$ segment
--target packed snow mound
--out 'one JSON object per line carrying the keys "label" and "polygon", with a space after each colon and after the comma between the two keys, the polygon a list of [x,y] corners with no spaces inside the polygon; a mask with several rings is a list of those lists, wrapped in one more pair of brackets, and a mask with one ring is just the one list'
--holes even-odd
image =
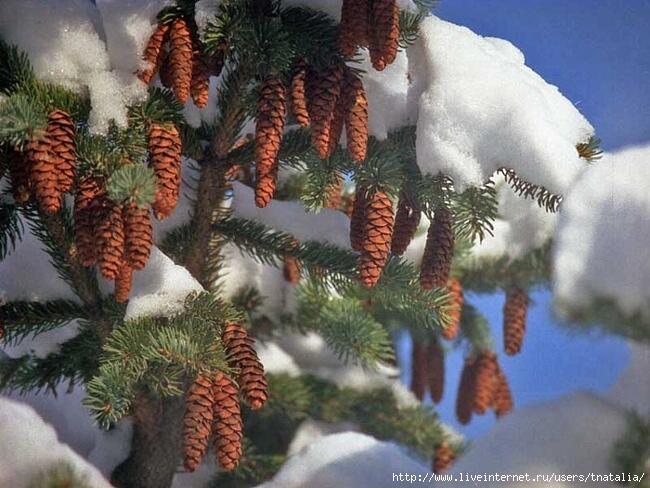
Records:
{"label": "packed snow mound", "polygon": [[258,488],[304,488],[317,486],[322,487],[353,488],[365,486],[377,488],[400,486],[399,482],[393,481],[393,474],[402,472],[425,475],[428,471],[427,467],[410,458],[400,446],[390,442],[382,442],[364,434],[353,432],[346,432],[321,437],[288,460],[272,480],[258,486]]}
{"label": "packed snow mound", "polygon": [[650,144],[605,155],[602,161],[588,169],[563,201],[554,249],[554,294],[560,311],[585,309],[597,298],[614,300],[622,312],[629,315],[640,313],[650,317],[650,199],[647,185],[650,180]]}
{"label": "packed snow mound", "polygon": [[417,160],[422,173],[435,175],[441,172],[453,178],[457,189],[483,183],[501,166],[513,168],[522,179],[544,186],[554,193],[563,193],[584,165],[577,153],[576,144],[587,140],[594,132],[593,127],[561,93],[524,64],[524,55],[506,40],[483,37],[466,28],[429,16],[420,25],[420,45],[412,51],[414,68],[421,71],[415,75],[424,91],[420,97],[417,125]]}
{"label": "packed snow mound", "polygon": [[30,407],[24,404],[0,397],[0,450],[2,454],[0,458],[0,486],[18,488],[29,487],[34,478],[60,464],[65,463],[73,469],[75,474],[94,488],[110,488],[111,486],[95,467],[88,463],[68,446],[60,442],[53,427],[45,423],[41,417]]}

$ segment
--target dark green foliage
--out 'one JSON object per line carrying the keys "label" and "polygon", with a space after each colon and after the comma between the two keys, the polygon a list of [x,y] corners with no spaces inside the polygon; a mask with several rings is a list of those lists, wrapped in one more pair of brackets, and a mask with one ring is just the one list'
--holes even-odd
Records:
{"label": "dark green foliage", "polygon": [[467,340],[472,351],[492,350],[493,343],[489,324],[487,320],[475,307],[470,304],[465,303],[462,311],[460,327],[463,337]]}
{"label": "dark green foliage", "polygon": [[140,207],[144,207],[154,201],[156,186],[156,178],[152,169],[141,165],[132,164],[122,166],[113,172],[107,183],[107,189],[109,197],[114,203],[121,203],[127,201],[131,201]]}
{"label": "dark green foliage", "polygon": [[640,476],[645,472],[646,476],[640,485],[636,483],[625,483],[625,484],[646,488],[650,487],[650,482],[647,477],[647,462],[650,457],[650,420],[644,418],[636,413],[629,413],[627,420],[627,427],[625,432],[621,438],[615,443],[611,451],[612,463],[612,471],[616,473],[625,473]]}
{"label": "dark green foliage", "polygon": [[14,250],[17,242],[22,238],[23,228],[21,221],[19,219],[17,206],[11,203],[5,202],[0,202],[0,261],[3,259]]}
{"label": "dark green foliage", "polygon": [[88,318],[86,309],[76,302],[65,300],[53,300],[44,302],[12,301],[0,306],[0,321],[5,327],[5,335],[2,340],[6,343],[17,343],[29,336],[35,337],[37,335],[59,327],[74,319]]}
{"label": "dark green foliage", "polygon": [[16,46],[10,45],[0,39],[0,92],[9,93],[13,91],[19,85],[33,82],[34,78],[34,74],[28,56],[23,51],[19,50]]}
{"label": "dark green foliage", "polygon": [[519,196],[536,200],[539,206],[546,209],[547,212],[557,212],[562,200],[562,196],[551,192],[542,186],[530,183],[522,179],[516,174],[514,170],[502,167],[499,171],[504,177],[506,181]]}

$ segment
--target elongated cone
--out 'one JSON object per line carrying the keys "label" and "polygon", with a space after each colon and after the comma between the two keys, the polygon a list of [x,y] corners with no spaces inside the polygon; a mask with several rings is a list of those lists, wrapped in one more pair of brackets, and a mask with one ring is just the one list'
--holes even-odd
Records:
{"label": "elongated cone", "polygon": [[337,101],[341,92],[341,81],[343,73],[343,68],[339,65],[334,65],[320,73],[310,72],[308,78],[307,94],[308,98],[308,106],[311,123],[311,134],[312,144],[321,158],[327,158],[330,147],[331,126]]}
{"label": "elongated cone", "polygon": [[271,200],[275,192],[278,164],[278,158],[285,124],[286,106],[286,97],[285,88],[281,80],[274,76],[268,76],[262,84],[257,104],[258,111],[256,125],[256,146],[255,150],[256,162],[256,180],[255,199],[257,207],[265,207]]}
{"label": "elongated cone", "polygon": [[435,447],[434,453],[432,467],[433,472],[437,474],[443,473],[449,469],[453,464],[455,460],[455,452],[447,442],[444,441]]}
{"label": "elongated cone", "polygon": [[368,42],[368,20],[369,0],[343,0],[342,5],[338,40],[339,50],[343,56],[349,58],[354,56],[358,46],[366,46]]}
{"label": "elongated cone", "polygon": [[380,71],[393,62],[397,54],[400,33],[399,28],[399,10],[396,0],[373,0],[370,29],[370,51],[371,61],[375,69]]}
{"label": "elongated cone", "polygon": [[11,150],[9,157],[9,169],[11,180],[12,195],[13,195],[15,201],[20,204],[25,203],[31,198],[32,192],[32,184],[30,178],[31,170],[30,161],[26,158],[24,154],[18,151]]}
{"label": "elongated cone", "polygon": [[298,123],[303,127],[309,126],[310,120],[309,114],[307,106],[306,87],[308,68],[304,62],[300,62],[295,68],[292,76],[290,92],[291,100],[291,107],[292,113]]}
{"label": "elongated cone", "polygon": [[357,188],[354,197],[353,207],[350,224],[350,240],[352,249],[356,251],[361,251],[363,245],[366,217],[366,211],[367,197],[366,190],[362,188]]}
{"label": "elongated cone", "polygon": [[159,76],[161,84],[166,88],[171,89],[173,84],[173,68],[170,62],[170,52],[164,52],[161,54],[161,58],[159,70]]}
{"label": "elongated cone", "polygon": [[124,254],[124,225],[121,206],[112,203],[108,203],[98,224],[97,231],[97,236],[99,247],[98,265],[103,276],[107,279],[112,280],[116,279],[122,266]]}
{"label": "elongated cone", "polygon": [[476,367],[475,391],[473,411],[480,415],[485,414],[492,404],[495,391],[498,366],[496,355],[490,351],[482,351],[478,357]]}
{"label": "elongated cone", "polygon": [[453,340],[457,336],[462,315],[462,310],[464,302],[464,296],[461,281],[453,277],[449,279],[447,284],[448,294],[450,298],[448,315],[449,317],[449,324],[442,332],[442,336],[448,340]]}
{"label": "elongated cone", "polygon": [[333,116],[331,121],[330,130],[329,145],[327,155],[329,157],[334,153],[338,145],[345,123],[346,118],[349,111],[349,107],[351,99],[342,89],[341,93],[337,100],[334,110]]}
{"label": "elongated cone", "polygon": [[345,73],[344,80],[344,91],[345,95],[348,100],[347,105],[348,109],[345,121],[347,145],[347,149],[352,159],[358,162],[365,160],[367,154],[368,132],[368,103],[364,86],[362,81],[355,73],[348,69]]}
{"label": "elongated cone", "polygon": [[209,79],[211,67],[210,62],[206,55],[201,53],[200,51],[195,50],[193,57],[192,77],[191,80],[190,92],[195,105],[199,108],[204,108],[207,104],[209,96]]}
{"label": "elongated cone", "polygon": [[177,128],[172,124],[164,124],[152,123],[149,130],[148,144],[150,163],[157,177],[157,185],[154,203],[152,205],[156,219],[162,219],[168,217],[176,207],[179,198],[181,178],[181,155],[182,151],[180,135]]}
{"label": "elongated cone", "polygon": [[415,339],[413,340],[411,368],[411,390],[418,400],[422,401],[425,394],[427,383],[427,345]]}
{"label": "elongated cone", "polygon": [[499,368],[497,373],[496,386],[493,401],[493,406],[497,419],[509,413],[513,410],[514,404],[511,391],[506,377],[503,371]]}
{"label": "elongated cone", "polygon": [[116,303],[122,303],[127,301],[131,290],[132,282],[133,269],[128,263],[124,262],[120,268],[117,276],[115,280],[115,290],[114,294]]}
{"label": "elongated cone", "polygon": [[437,339],[433,338],[428,344],[426,356],[427,364],[427,377],[428,385],[432,401],[437,404],[441,401],[444,391],[445,375],[444,352]]}
{"label": "elongated cone", "polygon": [[468,357],[465,361],[461,375],[458,390],[455,407],[457,420],[463,425],[468,424],[471,419],[473,410],[475,393],[476,369],[476,359],[473,357]]}
{"label": "elongated cone", "polygon": [[358,264],[361,282],[364,287],[369,288],[374,286],[378,281],[384,266],[389,256],[394,219],[391,200],[384,192],[378,191],[371,196],[366,205],[366,219],[365,223],[363,245]]}
{"label": "elongated cone", "polygon": [[441,207],[436,210],[433,221],[429,228],[424,252],[421,265],[420,282],[423,289],[431,289],[435,287],[442,287],[446,285],[448,281],[454,249],[453,216],[449,210]]}
{"label": "elongated cone", "polygon": [[47,132],[51,145],[51,155],[56,168],[58,179],[58,190],[62,193],[68,192],[72,187],[74,181],[77,155],[75,137],[75,126],[74,122],[69,114],[58,109],[51,112],[48,119]]}
{"label": "elongated cone", "polygon": [[503,324],[504,346],[506,354],[511,355],[515,355],[519,353],[523,344],[526,328],[526,318],[529,299],[526,291],[516,286],[511,286],[506,292],[506,299],[504,307],[504,320]]}
{"label": "elongated cone", "polygon": [[124,208],[125,242],[125,259],[132,268],[137,270],[143,269],[149,257],[153,241],[153,232],[149,208],[139,208],[134,202],[127,204]]}
{"label": "elongated cone", "polygon": [[96,261],[99,255],[99,240],[96,230],[103,216],[107,202],[105,186],[98,178],[88,177],[84,177],[77,185],[74,202],[74,241],[79,259],[84,266],[92,266]]}
{"label": "elongated cone", "polygon": [[342,201],[343,179],[338,175],[337,175],[334,183],[328,187],[327,192],[327,200],[325,206],[327,208],[336,209],[340,209]]}
{"label": "elongated cone", "polygon": [[249,406],[253,409],[258,409],[262,407],[268,398],[268,386],[264,372],[264,368],[254,348],[254,340],[240,324],[231,323],[226,325],[222,335],[222,341],[226,352],[229,365],[239,371],[237,379],[241,393]]}
{"label": "elongated cone", "polygon": [[178,101],[184,104],[189,99],[192,75],[192,68],[193,48],[192,44],[191,33],[185,21],[180,18],[176,18],[171,25],[170,36],[169,63],[171,68],[172,80],[172,88]]}
{"label": "elongated cone", "polygon": [[160,66],[164,52],[162,47],[167,37],[169,30],[169,24],[158,24],[156,28],[151,36],[143,54],[143,59],[149,64],[146,67],[138,72],[138,76],[145,84],[149,84]]}
{"label": "elongated cone", "polygon": [[219,371],[215,377],[213,390],[214,402],[213,426],[214,442],[213,446],[219,466],[229,472],[237,467],[242,454],[242,420],[237,389],[232,380]]}
{"label": "elongated cone", "polygon": [[214,418],[215,399],[214,394],[214,383],[208,375],[199,375],[189,388],[186,399],[186,409],[183,421],[183,440],[184,466],[187,471],[192,472],[200,465],[201,461],[207,450],[210,435]]}
{"label": "elongated cone", "polygon": [[[283,274],[286,281],[294,285],[298,283],[300,279],[301,269],[299,261],[296,257],[290,254],[286,254],[284,258]],[[299,244],[297,240],[294,240],[294,245],[296,246]]]}
{"label": "elongated cone", "polygon": [[401,256],[405,252],[413,237],[418,227],[421,216],[420,210],[413,207],[407,198],[403,195],[400,199],[396,215],[394,228],[391,245],[391,253]]}
{"label": "elongated cone", "polygon": [[25,156],[29,161],[29,165],[31,169],[30,179],[32,183],[35,195],[41,209],[46,213],[52,214],[57,212],[61,207],[62,195],[60,188],[58,177],[57,166],[51,151],[51,142],[47,133],[38,139],[34,139],[27,143]]}

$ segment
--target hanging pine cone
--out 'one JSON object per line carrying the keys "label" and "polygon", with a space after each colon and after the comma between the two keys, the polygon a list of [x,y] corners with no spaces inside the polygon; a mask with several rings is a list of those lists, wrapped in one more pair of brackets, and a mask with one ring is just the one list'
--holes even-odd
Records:
{"label": "hanging pine cone", "polygon": [[421,213],[419,209],[413,207],[405,195],[402,195],[399,202],[395,220],[395,224],[391,244],[391,252],[396,255],[401,256],[407,249],[416,231],[420,221]]}
{"label": "hanging pine cone", "polygon": [[268,388],[267,381],[264,374],[264,368],[254,348],[254,340],[240,324],[231,323],[226,325],[222,335],[222,340],[229,364],[232,368],[240,370],[237,378],[240,389],[248,405],[253,409],[258,409],[262,407],[266,401],[268,396]]}
{"label": "hanging pine cone", "polygon": [[373,0],[370,27],[370,55],[373,66],[376,70],[380,71],[393,62],[397,54],[400,33],[399,28],[399,10],[396,0]]}
{"label": "hanging pine cone", "polygon": [[219,465],[226,471],[230,471],[236,468],[242,455],[242,420],[237,389],[233,382],[222,373],[218,372],[214,382],[213,392],[214,400],[213,428],[214,438],[214,450]]}
{"label": "hanging pine cone", "polygon": [[526,329],[526,318],[529,299],[526,291],[516,286],[511,286],[506,292],[506,299],[504,307],[504,320],[503,325],[504,347],[506,354],[511,355],[515,355],[520,352],[523,342]]}
{"label": "hanging pine cone", "polygon": [[351,99],[343,90],[337,100],[330,125],[329,148],[328,146],[327,157],[331,156],[335,151],[337,147],[345,124],[345,120],[349,111],[349,107]]}
{"label": "hanging pine cone", "polygon": [[173,85],[173,68],[170,61],[170,55],[169,51],[162,51],[161,54],[161,60],[159,70],[159,78],[162,85],[166,88],[171,89]]}
{"label": "hanging pine cone", "polygon": [[9,156],[9,168],[11,183],[12,194],[16,203],[20,204],[25,203],[31,198],[32,192],[32,184],[30,178],[31,171],[30,162],[20,151],[11,150]]}
{"label": "hanging pine cone", "polygon": [[265,207],[271,200],[275,192],[278,162],[278,158],[284,129],[286,110],[286,101],[285,88],[281,80],[274,76],[270,76],[265,79],[261,87],[257,105],[258,112],[256,124],[256,178],[255,199],[257,207]]}
{"label": "hanging pine cone", "polygon": [[350,224],[350,240],[352,249],[356,251],[361,251],[363,246],[364,235],[366,220],[366,213],[367,197],[366,190],[362,188],[357,188],[354,197],[353,207]]}
{"label": "hanging pine cone", "polygon": [[99,244],[96,229],[100,221],[105,210],[106,198],[106,191],[104,186],[99,179],[91,177],[84,177],[77,185],[74,202],[74,239],[75,245],[79,259],[84,266],[92,266],[96,261],[99,255]]}
{"label": "hanging pine cone", "polygon": [[428,385],[431,397],[434,403],[439,403],[442,398],[444,390],[445,375],[444,352],[437,339],[433,338],[429,343],[426,355],[427,365],[426,367],[427,371]]}
{"label": "hanging pine cone", "polygon": [[342,201],[343,179],[338,175],[336,175],[334,183],[330,185],[327,189],[327,200],[325,204],[325,208],[336,209],[340,209]]}
{"label": "hanging pine cone", "polygon": [[447,442],[444,441],[435,447],[432,466],[433,473],[440,474],[448,470],[453,464],[455,460],[455,452]]}
{"label": "hanging pine cone", "polygon": [[308,106],[311,123],[311,134],[312,144],[321,158],[327,158],[330,146],[331,127],[337,101],[341,93],[341,81],[343,73],[343,68],[339,65],[335,65],[320,73],[310,72],[308,79]]}
{"label": "hanging pine cone", "polygon": [[195,50],[193,57],[192,75],[190,89],[191,95],[195,105],[199,108],[204,108],[207,104],[209,96],[209,78],[211,69],[210,62],[206,55],[201,53],[201,51]]}
{"label": "hanging pine cone", "polygon": [[25,155],[29,161],[29,165],[31,169],[30,179],[32,182],[34,192],[41,208],[44,212],[52,214],[58,212],[61,206],[61,193],[59,186],[57,167],[51,152],[51,142],[46,132],[41,138],[32,140],[27,143]]}
{"label": "hanging pine cone", "polygon": [[474,412],[480,415],[484,414],[490,407],[492,403],[495,391],[498,364],[496,356],[492,351],[484,351],[479,354],[477,359],[475,375],[476,375],[475,391],[473,409]]}
{"label": "hanging pine cone", "polygon": [[291,81],[291,110],[298,123],[303,127],[309,126],[310,120],[309,113],[307,108],[306,87],[308,68],[304,62],[300,62],[294,70]]}
{"label": "hanging pine cone", "polygon": [[420,278],[420,283],[423,289],[431,289],[435,287],[442,287],[446,285],[448,281],[454,249],[453,217],[451,212],[443,207],[439,207],[435,212],[434,218],[429,227],[427,237],[424,253],[422,258]]}
{"label": "hanging pine cone", "polygon": [[157,186],[154,203],[152,205],[156,219],[162,219],[168,217],[176,207],[179,198],[181,178],[181,139],[177,128],[172,124],[162,124],[152,123],[149,130],[148,145],[150,160],[150,165],[153,169],[157,178]]}
{"label": "hanging pine cone", "polygon": [[497,374],[496,383],[493,401],[493,407],[497,418],[501,417],[509,413],[513,410],[514,404],[508,381],[503,371],[499,367]]}
{"label": "hanging pine cone", "polygon": [[286,281],[294,285],[298,283],[300,279],[301,270],[299,260],[293,256],[289,255],[285,255],[283,265],[283,275]]}
{"label": "hanging pine cone", "polygon": [[124,262],[120,268],[117,276],[115,280],[115,287],[114,294],[116,302],[121,303],[126,302],[129,296],[132,284],[133,268],[128,263]]}
{"label": "hanging pine cone", "polygon": [[348,152],[354,161],[361,161],[365,160],[367,152],[368,132],[368,103],[363,82],[354,72],[348,69],[345,73],[344,82],[344,92],[348,100],[348,110],[345,122],[346,131],[347,147]]}
{"label": "hanging pine cone", "polygon": [[187,471],[192,472],[200,465],[202,459],[206,452],[214,418],[215,401],[214,390],[215,386],[211,378],[206,375],[199,375],[189,388],[186,399],[186,409],[183,421],[183,436],[184,466]]}
{"label": "hanging pine cone", "polygon": [[476,359],[473,357],[468,357],[465,361],[461,375],[458,390],[455,409],[457,418],[460,424],[465,425],[469,423],[472,417],[474,403],[476,374]]}
{"label": "hanging pine cone", "polygon": [[191,83],[193,62],[192,64],[193,52],[191,33],[185,21],[181,18],[177,18],[172,22],[170,33],[170,39],[169,62],[172,74],[172,88],[178,101],[184,104],[189,99]]}
{"label": "hanging pine cone", "polygon": [[422,401],[426,390],[427,382],[427,348],[425,344],[413,338],[411,369],[411,390],[418,400]]}
{"label": "hanging pine cone", "polygon": [[49,114],[47,132],[51,145],[51,152],[58,176],[58,188],[61,193],[65,193],[70,190],[74,181],[76,165],[76,160],[75,125],[70,115],[61,110],[54,110]]}
{"label": "hanging pine cone", "polygon": [[449,298],[449,312],[448,310],[449,323],[446,328],[443,329],[441,334],[446,340],[453,340],[457,336],[460,324],[462,314],[462,310],[464,302],[464,296],[461,281],[453,277],[448,280],[447,287]]}
{"label": "hanging pine cone", "polygon": [[138,76],[145,84],[149,84],[155,73],[159,69],[164,51],[162,47],[169,31],[169,24],[158,24],[150,38],[143,54],[143,58],[148,64],[144,69],[138,72]]}
{"label": "hanging pine cone", "polygon": [[368,42],[368,0],[343,0],[341,12],[341,20],[339,28],[338,42],[339,48],[344,57],[350,58],[354,56],[358,46],[366,46]]}
{"label": "hanging pine cone", "polygon": [[378,281],[389,254],[394,218],[391,200],[384,192],[378,191],[371,196],[366,205],[366,218],[364,232],[363,247],[358,264],[362,285],[367,288],[373,287]]}
{"label": "hanging pine cone", "polygon": [[97,229],[97,236],[99,247],[98,266],[104,278],[111,280],[116,279],[122,266],[124,254],[124,225],[121,206],[110,202],[107,206],[99,223]]}
{"label": "hanging pine cone", "polygon": [[125,245],[125,258],[132,268],[138,270],[143,269],[148,260],[153,242],[153,232],[149,208],[139,208],[135,203],[131,202],[124,207]]}

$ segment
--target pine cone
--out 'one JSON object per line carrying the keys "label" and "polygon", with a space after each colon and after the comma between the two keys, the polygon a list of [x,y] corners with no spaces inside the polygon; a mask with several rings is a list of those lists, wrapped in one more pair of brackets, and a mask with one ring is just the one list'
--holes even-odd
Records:
{"label": "pine cone", "polygon": [[125,258],[132,268],[138,270],[144,268],[148,260],[153,242],[152,232],[153,232],[149,208],[140,208],[133,202],[124,207],[125,243]]}
{"label": "pine cone", "polygon": [[493,401],[493,407],[497,418],[501,417],[509,413],[513,410],[514,405],[512,396],[508,381],[503,371],[499,366],[497,373],[496,383]]}
{"label": "pine cone", "polygon": [[368,0],[343,0],[342,5],[338,41],[339,49],[344,57],[350,58],[354,56],[358,46],[365,46],[368,42]]}
{"label": "pine cone", "polygon": [[421,216],[420,210],[413,207],[404,195],[400,199],[396,215],[394,228],[391,245],[391,252],[396,255],[401,256],[407,249],[418,227]]}
{"label": "pine cone", "polygon": [[51,152],[58,176],[58,190],[62,193],[68,192],[71,188],[74,181],[76,165],[76,160],[75,125],[70,115],[61,110],[55,110],[50,113],[48,120],[47,132],[51,145]]}
{"label": "pine cone", "polygon": [[327,158],[330,146],[330,132],[336,104],[341,92],[341,82],[343,70],[339,64],[326,69],[323,73],[310,72],[308,79],[308,107],[311,123],[311,135],[312,143],[321,158]]}
{"label": "pine cone", "polygon": [[199,108],[204,108],[207,104],[209,96],[209,79],[211,67],[206,55],[197,50],[193,53],[193,62],[191,84],[190,89],[191,95],[195,105]]}
{"label": "pine cone", "polygon": [[378,282],[380,275],[389,255],[394,218],[391,200],[384,192],[376,191],[366,204],[366,219],[364,232],[363,247],[359,261],[359,268],[361,281],[364,287],[368,288],[372,287]]}
{"label": "pine cone", "polygon": [[99,240],[96,231],[96,229],[105,211],[105,206],[107,201],[105,188],[99,179],[91,177],[84,177],[77,186],[74,203],[74,240],[79,259],[84,266],[92,266],[97,260],[99,253]]}
{"label": "pine cone", "polygon": [[145,84],[149,84],[155,73],[159,69],[164,52],[162,47],[169,31],[169,24],[158,24],[150,38],[143,54],[143,58],[149,65],[143,70],[139,71],[138,76]]}
{"label": "pine cone", "polygon": [[338,175],[337,175],[334,183],[328,187],[327,192],[327,200],[324,208],[340,209],[342,200],[343,179]]}
{"label": "pine cone", "polygon": [[447,284],[448,293],[450,298],[449,305],[450,305],[448,314],[449,318],[449,324],[442,332],[443,337],[448,340],[453,340],[457,336],[460,324],[462,314],[462,310],[464,302],[464,296],[461,282],[456,278],[451,277]]}
{"label": "pine cone", "polygon": [[445,374],[444,353],[438,341],[434,338],[429,343],[426,355],[427,365],[427,376],[429,389],[432,401],[437,404],[441,401],[444,390]]}
{"label": "pine cone", "polygon": [[110,202],[106,206],[97,228],[97,236],[99,247],[98,265],[102,274],[106,279],[115,280],[119,273],[122,266],[124,254],[124,225],[121,206]]}
{"label": "pine cone", "polygon": [[498,365],[496,355],[490,351],[482,351],[479,355],[477,359],[475,375],[476,375],[475,391],[473,407],[473,411],[480,415],[484,414],[492,404],[495,391],[497,373]]}
{"label": "pine cone", "polygon": [[422,401],[424,397],[427,384],[427,346],[423,343],[419,342],[414,339],[412,349],[411,374],[411,390],[418,400]]}
{"label": "pine cone", "polygon": [[42,210],[46,213],[52,214],[60,210],[61,204],[61,193],[59,186],[57,167],[51,151],[51,142],[46,132],[40,139],[35,139],[27,143],[25,154],[31,168],[30,178],[33,186],[34,192]]}
{"label": "pine cone", "polygon": [[350,224],[350,240],[352,249],[356,251],[361,251],[363,244],[366,219],[366,209],[367,199],[366,190],[362,188],[357,188],[354,197],[353,207]]}
{"label": "pine cone", "polygon": [[124,262],[120,268],[117,276],[115,280],[115,289],[114,294],[116,302],[122,303],[127,301],[130,293],[132,284],[133,268],[128,263]]}
{"label": "pine cone", "polygon": [[170,53],[162,51],[161,54],[161,58],[159,72],[159,78],[162,85],[166,88],[171,89],[173,85],[173,68],[170,61]]}
{"label": "pine cone", "polygon": [[237,389],[232,380],[219,371],[214,382],[213,392],[214,400],[213,421],[214,449],[218,463],[225,471],[232,471],[238,464],[242,454],[242,420]]}
{"label": "pine cone", "polygon": [[274,76],[270,76],[263,82],[257,104],[258,112],[256,124],[256,181],[255,198],[257,207],[266,207],[274,195],[277,175],[278,158],[284,129],[286,110],[286,101],[285,88],[281,80]]}
{"label": "pine cone", "polygon": [[441,207],[436,210],[433,221],[429,227],[426,243],[421,265],[420,282],[423,289],[431,289],[435,287],[442,287],[446,285],[448,281],[454,249],[453,216],[449,210]]}
{"label": "pine cone", "polygon": [[299,63],[296,67],[293,73],[291,83],[291,110],[298,123],[303,127],[309,126],[310,120],[309,113],[307,108],[306,87],[306,83],[308,70],[307,65],[303,63]]}
{"label": "pine cone", "polygon": [[172,87],[175,95],[179,102],[184,103],[189,99],[191,83],[193,62],[192,64],[193,52],[191,33],[185,21],[180,18],[176,18],[172,24],[170,34],[170,41],[169,62],[172,74]]}
{"label": "pine cone", "polygon": [[11,181],[12,194],[16,203],[20,204],[25,203],[30,199],[33,191],[32,184],[30,179],[31,169],[30,162],[20,151],[11,150],[9,156],[9,169]]}
{"label": "pine cone", "polygon": [[346,70],[344,80],[344,91],[348,100],[348,110],[345,122],[346,129],[347,149],[353,160],[357,161],[361,161],[365,160],[367,152],[368,132],[368,103],[364,86],[362,81],[355,73],[350,70]]}
{"label": "pine cone", "polygon": [[376,70],[380,71],[393,62],[397,54],[398,45],[400,33],[399,28],[399,9],[395,0],[373,0],[372,5],[372,11],[370,27],[370,55],[373,66]]}
{"label": "pine cone", "polygon": [[345,124],[345,120],[349,111],[349,107],[351,99],[345,92],[341,91],[341,93],[337,100],[330,125],[330,131],[329,144],[327,154],[328,158],[336,150]]}
{"label": "pine cone", "polygon": [[436,447],[434,451],[432,469],[435,474],[440,474],[448,470],[453,464],[455,460],[455,452],[449,445],[446,441],[444,441]]}
{"label": "pine cone", "polygon": [[154,202],[152,208],[157,219],[162,219],[167,217],[172,213],[176,206],[179,198],[181,178],[181,139],[177,128],[172,124],[165,125],[152,123],[149,132],[148,144],[150,159],[150,166],[154,169],[157,179],[157,188]]}
{"label": "pine cone", "polygon": [[248,335],[247,331],[240,324],[230,323],[225,328],[222,335],[222,341],[227,354],[227,359],[230,366],[239,370],[238,378],[237,379],[242,393],[249,406],[253,409],[258,409],[262,407],[268,398],[268,388],[267,381],[264,374],[264,368],[254,348],[254,339]]}
{"label": "pine cone", "polygon": [[205,375],[199,375],[189,388],[186,399],[186,409],[183,421],[183,434],[184,466],[187,471],[192,472],[199,466],[207,448],[214,418],[215,400],[214,390],[215,386],[211,378]]}
{"label": "pine cone", "polygon": [[504,344],[504,348],[507,355],[515,355],[520,352],[523,342],[526,329],[526,318],[529,299],[526,291],[516,286],[511,286],[506,292],[506,299],[504,307],[504,320],[503,324]]}
{"label": "pine cone", "polygon": [[473,357],[468,357],[465,361],[461,375],[458,390],[455,409],[457,418],[460,424],[464,425],[468,424],[471,420],[474,402],[476,377],[476,359]]}
{"label": "pine cone", "polygon": [[301,271],[299,262],[296,257],[289,255],[284,256],[283,271],[283,275],[286,281],[294,285],[299,282],[300,278]]}

